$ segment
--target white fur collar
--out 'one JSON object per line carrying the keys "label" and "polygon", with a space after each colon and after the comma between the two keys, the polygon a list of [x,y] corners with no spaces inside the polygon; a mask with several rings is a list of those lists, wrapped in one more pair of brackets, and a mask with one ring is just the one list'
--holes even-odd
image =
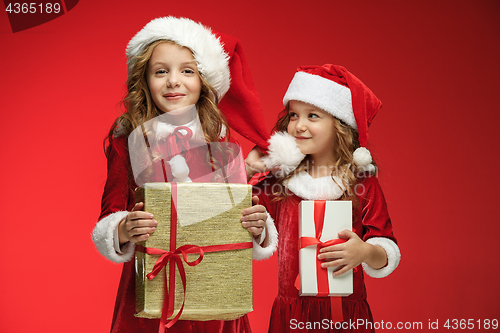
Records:
{"label": "white fur collar", "polygon": [[286,186],[291,192],[300,197],[309,200],[336,200],[342,196],[346,189],[343,185],[341,178],[337,176],[329,176],[317,178],[312,177],[305,171],[303,171],[290,178]]}
{"label": "white fur collar", "polygon": [[[161,121],[157,121],[155,135],[156,141],[167,136],[173,132],[177,126]],[[198,118],[184,125],[182,125],[190,128],[193,132],[193,138],[196,138],[204,140],[203,130],[202,130],[200,122],[199,122]],[[124,136],[126,132],[121,122],[119,122],[114,132],[114,137]],[[222,124],[221,132],[219,138],[223,140],[226,136],[226,127]]]}
{"label": "white fur collar", "polygon": [[[165,138],[169,135],[173,133],[175,129],[180,126],[175,125],[159,120],[157,121],[155,134],[156,136],[156,140],[158,141],[163,138]],[[188,127],[192,132],[192,137],[199,139],[200,133],[203,133],[201,126],[197,117],[188,123],[181,126]],[[185,135],[184,130],[181,130],[182,134]]]}

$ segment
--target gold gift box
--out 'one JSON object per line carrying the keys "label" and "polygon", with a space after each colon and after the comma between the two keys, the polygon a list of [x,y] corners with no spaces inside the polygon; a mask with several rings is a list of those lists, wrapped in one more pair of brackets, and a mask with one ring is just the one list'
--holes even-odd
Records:
{"label": "gold gift box", "polygon": [[[230,320],[238,318],[252,310],[252,248],[205,253],[202,261],[197,266],[189,266],[183,261],[186,277],[185,305],[179,320]],[[251,206],[251,186],[244,184],[206,183],[177,183],[177,227],[176,248],[186,244],[202,246],[252,242],[252,237],[248,231],[242,227],[240,219],[242,210]],[[150,255],[136,250],[136,316],[144,318],[161,318],[165,294],[165,268],[151,281],[145,276],[151,272],[159,255]],[[148,240],[139,244],[147,248],[158,248],[166,251],[170,251],[171,199],[171,183],[146,183],[143,188],[137,189],[137,200],[145,203],[144,210],[153,214],[158,223],[155,231]],[[176,266],[175,289],[175,302],[173,318],[181,307],[184,295],[180,274]],[[196,260],[200,254],[188,254],[188,261]]]}

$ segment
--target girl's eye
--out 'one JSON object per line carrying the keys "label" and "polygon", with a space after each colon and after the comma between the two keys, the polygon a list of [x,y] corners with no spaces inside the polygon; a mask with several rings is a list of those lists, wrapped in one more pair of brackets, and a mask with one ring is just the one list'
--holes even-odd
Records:
{"label": "girl's eye", "polygon": [[155,74],[159,75],[167,73],[167,71],[162,69],[158,69],[160,70],[156,70],[155,73]]}
{"label": "girl's eye", "polygon": [[296,118],[297,116],[298,115],[294,112],[290,112],[289,115],[290,118]]}
{"label": "girl's eye", "polygon": [[309,118],[319,118],[319,116],[317,114],[311,113],[309,114]]}
{"label": "girl's eye", "polygon": [[195,71],[192,69],[186,69],[185,68],[184,73],[189,74],[195,74]]}

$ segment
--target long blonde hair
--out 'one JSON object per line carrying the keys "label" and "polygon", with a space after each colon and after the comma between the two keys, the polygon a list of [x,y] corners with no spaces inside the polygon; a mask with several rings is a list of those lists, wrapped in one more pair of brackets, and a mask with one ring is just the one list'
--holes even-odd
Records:
{"label": "long blonde hair", "polygon": [[[336,158],[331,176],[339,176],[343,184],[338,184],[344,186],[346,190],[340,200],[350,200],[357,202],[355,192],[355,188],[358,182],[356,175],[356,166],[353,160],[353,152],[360,147],[357,130],[346,124],[340,120],[334,117],[334,128],[336,135],[334,149],[334,155]],[[288,126],[290,121],[289,104],[280,113],[279,118],[272,131],[287,132]],[[277,182],[282,185],[286,184],[288,180],[301,171],[307,171],[311,161],[311,157],[307,155],[292,173],[278,178]],[[275,192],[277,200],[281,200],[287,197],[287,191],[280,190]]]}
{"label": "long blonde hair", "polygon": [[[117,128],[119,126],[124,135],[128,136],[134,129],[148,121],[164,113],[157,108],[152,99],[150,91],[146,79],[148,64],[154,50],[158,44],[167,42],[174,43],[167,40],[157,40],[147,46],[141,54],[137,56],[135,64],[127,79],[127,92],[122,102],[125,110],[123,114],[117,118],[111,127],[104,143],[106,156],[109,156],[109,148]],[[225,140],[229,140],[230,135],[229,128],[224,116],[218,108],[218,100],[216,92],[202,75],[198,72],[202,85],[199,99],[196,104],[196,106],[201,125],[207,142],[216,142],[220,140],[221,132],[225,126],[226,131]]]}

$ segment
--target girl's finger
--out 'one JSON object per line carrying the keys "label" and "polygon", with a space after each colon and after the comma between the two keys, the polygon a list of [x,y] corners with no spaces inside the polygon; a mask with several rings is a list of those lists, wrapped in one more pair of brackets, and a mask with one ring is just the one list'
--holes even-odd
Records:
{"label": "girl's finger", "polygon": [[267,215],[266,214],[258,213],[253,213],[255,214],[245,215],[247,216],[243,216],[239,219],[243,222],[261,221],[265,221],[267,219]]}
{"label": "girl's finger", "polygon": [[263,228],[255,227],[250,227],[246,229],[252,234],[252,235],[257,236],[261,234],[263,230]]}
{"label": "girl's finger", "polygon": [[343,244],[337,244],[330,246],[321,248],[319,252],[321,253],[332,252],[336,252],[344,250],[345,245]]}
{"label": "girl's finger", "polygon": [[332,252],[329,252],[325,253],[320,253],[317,257],[318,260],[321,260],[334,259],[333,254]]}
{"label": "girl's finger", "polygon": [[242,211],[242,215],[245,216],[256,213],[265,214],[267,216],[265,207],[260,205],[256,205],[258,206],[253,206],[245,209],[245,210]]}
{"label": "girl's finger", "polygon": [[127,217],[129,220],[146,219],[153,219],[154,217],[154,215],[150,213],[142,211],[133,211],[127,215]]}
{"label": "girl's finger", "polygon": [[336,259],[327,261],[321,263],[321,266],[322,268],[337,267],[343,266],[344,264],[341,259]]}
{"label": "girl's finger", "polygon": [[150,234],[146,233],[147,234],[137,235],[130,238],[130,242],[135,243],[145,241],[150,237]]}
{"label": "girl's finger", "polygon": [[141,211],[144,207],[144,203],[142,202],[138,202],[140,203],[136,203],[132,210],[132,212],[135,211]]}
{"label": "girl's finger", "polygon": [[147,234],[151,234],[157,229],[154,227],[143,227],[139,228],[134,228],[129,231],[129,234],[131,237],[139,235]]}
{"label": "girl's finger", "polygon": [[131,230],[135,228],[150,227],[155,227],[159,224],[158,223],[156,220],[146,219],[141,219],[139,220],[133,220],[128,223],[127,224],[127,230]]}
{"label": "girl's finger", "polygon": [[335,277],[345,273],[349,271],[351,268],[351,267],[347,265],[338,270],[334,272],[333,271],[333,276]]}
{"label": "girl's finger", "polygon": [[328,260],[339,259],[343,258],[344,254],[340,251],[334,251],[336,252],[331,252],[321,253],[318,255],[318,259],[321,260]]}
{"label": "girl's finger", "polygon": [[251,221],[243,221],[242,223],[243,227],[247,228],[250,227],[256,227],[263,228],[265,226],[265,222],[262,220],[253,220]]}

